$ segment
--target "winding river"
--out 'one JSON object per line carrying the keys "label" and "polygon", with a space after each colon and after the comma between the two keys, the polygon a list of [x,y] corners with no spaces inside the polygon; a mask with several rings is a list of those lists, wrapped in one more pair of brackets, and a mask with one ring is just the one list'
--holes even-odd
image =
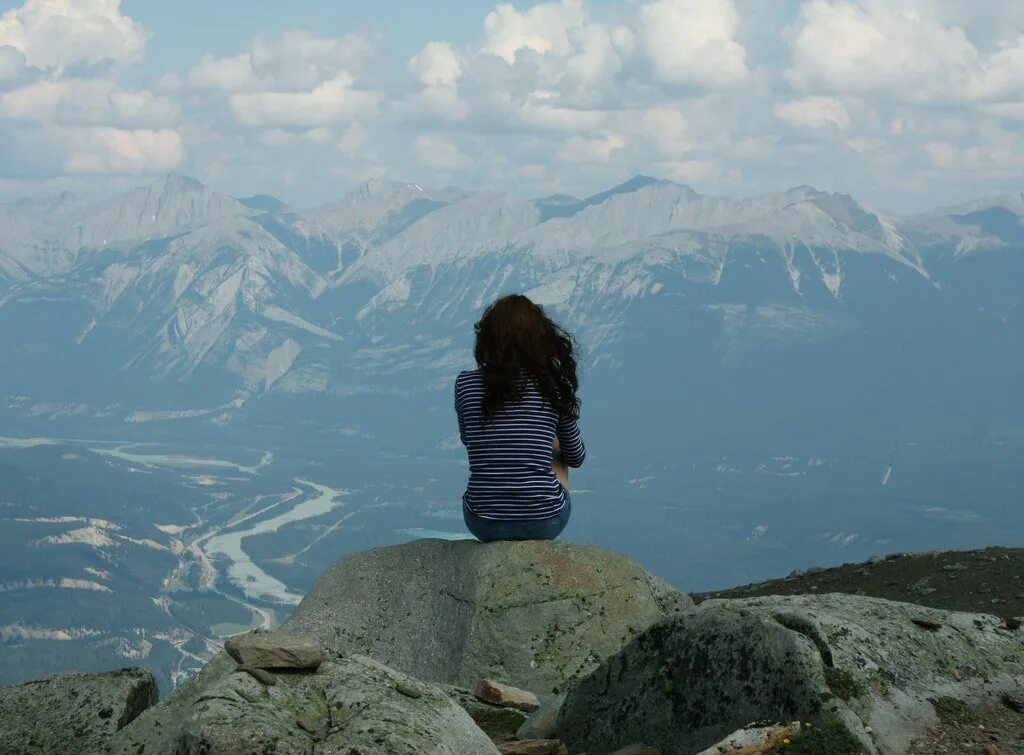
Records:
{"label": "winding river", "polygon": [[273,517],[258,522],[247,528],[213,536],[202,544],[202,550],[209,558],[220,554],[231,561],[227,569],[227,578],[249,598],[294,606],[300,602],[302,595],[291,591],[286,584],[267,573],[251,560],[242,547],[242,541],[248,537],[277,531],[281,527],[295,522],[320,516],[344,505],[342,498],[349,492],[324,485],[302,480],[296,480],[301,484],[313,489],[313,494],[299,501],[287,510]]}

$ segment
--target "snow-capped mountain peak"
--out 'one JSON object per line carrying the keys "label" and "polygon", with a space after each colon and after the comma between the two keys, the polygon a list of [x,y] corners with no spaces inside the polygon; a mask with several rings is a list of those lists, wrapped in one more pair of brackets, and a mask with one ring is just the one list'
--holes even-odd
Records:
{"label": "snow-capped mountain peak", "polygon": [[306,236],[323,236],[338,242],[353,237],[362,240],[365,234],[372,234],[386,225],[396,226],[417,218],[426,212],[461,198],[464,194],[456,190],[437,190],[416,184],[373,179],[364,183],[338,200],[301,214],[297,227],[298,232]]}
{"label": "snow-capped mountain peak", "polygon": [[[47,324],[50,352],[104,360],[107,378],[125,371],[179,382],[214,374],[228,390],[254,395],[270,390],[296,392],[355,389],[359,375],[373,373],[375,383],[402,370],[448,370],[455,363],[449,330],[499,293],[524,290],[576,323],[584,323],[595,355],[611,354],[635,308],[663,324],[683,315],[719,339],[731,355],[743,340],[820,338],[851,326],[859,313],[873,312],[880,299],[901,314],[938,297],[964,244],[994,249],[1024,246],[1024,232],[1013,198],[975,203],[924,220],[886,215],[845,196],[802,185],[779,193],[736,199],[704,195],[682,184],[640,176],[584,199],[560,195],[531,200],[500,194],[377,180],[366,182],[333,203],[302,212],[269,199],[238,201],[187,177],[171,175],[111,199],[89,203],[68,195],[0,206],[0,327],[13,334],[27,316]],[[17,347],[30,356],[35,344]]]}

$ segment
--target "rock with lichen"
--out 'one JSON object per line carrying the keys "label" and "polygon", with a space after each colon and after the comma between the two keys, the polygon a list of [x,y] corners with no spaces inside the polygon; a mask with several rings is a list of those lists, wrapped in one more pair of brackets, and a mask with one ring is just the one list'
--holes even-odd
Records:
{"label": "rock with lichen", "polygon": [[420,678],[471,688],[483,676],[532,691],[543,698],[563,690],[656,621],[692,605],[689,598],[626,557],[601,548],[560,541],[493,542],[422,540],[397,546],[372,549],[346,557],[326,572],[309,592],[285,627],[289,631],[316,634],[330,653],[361,653]]}
{"label": "rock with lichen", "polygon": [[[365,657],[353,655],[323,663],[315,672],[279,673],[273,687],[265,687],[248,674],[231,670],[224,658],[201,679],[170,701],[150,711],[118,736],[111,745],[112,753],[216,753],[226,755],[272,752],[287,753],[377,753],[391,755],[455,755],[497,753],[495,746],[463,709],[437,685],[412,678]],[[415,689],[416,696],[402,690]]]}
{"label": "rock with lichen", "polygon": [[493,739],[501,740],[511,738],[527,722],[527,713],[521,710],[481,700],[468,689],[454,685],[445,685],[440,685],[453,700],[463,707],[478,726]]}
{"label": "rock with lichen", "polygon": [[316,636],[284,632],[249,632],[231,637],[225,642],[224,650],[242,666],[259,669],[316,669],[324,659],[324,653]]}
{"label": "rock with lichen", "polygon": [[58,753],[67,754],[100,752],[111,738],[157,701],[157,687],[155,679],[149,671],[138,668],[127,668],[116,671],[101,673],[63,673],[24,683],[0,687],[0,751],[7,753]]}
{"label": "rock with lichen", "polygon": [[559,713],[557,734],[575,749],[600,752],[643,740],[669,755],[704,750],[753,720],[797,720],[817,723],[816,741],[829,741],[830,752],[895,754],[905,752],[912,739],[937,721],[932,700],[946,695],[965,701],[998,700],[1006,691],[1024,688],[1024,630],[1010,630],[998,617],[945,611],[861,596],[833,594],[710,601],[650,628],[572,689]]}
{"label": "rock with lichen", "polygon": [[[843,594],[781,596],[706,601],[699,607],[629,560],[606,551],[558,542],[492,543],[422,541],[358,554],[341,561],[322,578],[280,632],[240,636],[197,675],[113,736],[107,751],[123,755],[260,752],[402,754],[520,753],[611,752],[683,755],[726,747],[750,755],[783,745],[795,753],[896,755],[942,716],[936,700],[965,706],[984,701],[1014,709],[1024,688],[1024,630],[998,618]],[[95,751],[73,741],[61,751]]]}
{"label": "rock with lichen", "polygon": [[481,679],[474,688],[473,693],[479,700],[520,710],[526,712],[532,712],[540,707],[540,702],[536,695],[528,690],[524,690],[489,679]]}
{"label": "rock with lichen", "polygon": [[[506,705],[473,704],[439,683],[471,687],[483,676],[548,697],[572,683],[653,623],[692,605],[691,601],[629,559],[602,549],[561,542],[480,543],[427,540],[355,554],[334,565],[313,587],[289,621],[276,633],[243,635],[228,647],[241,666],[222,653],[118,738],[119,752],[187,752],[198,751],[251,752],[276,747],[277,751],[304,752],[309,747],[355,747],[361,752],[406,752],[409,721],[421,729],[417,752],[493,752],[489,739],[458,703],[462,703],[490,731],[509,735],[521,725],[526,715]],[[369,729],[389,743],[386,748],[364,738]],[[325,705],[324,699],[343,703],[355,693],[357,702]],[[317,669],[307,661],[317,660],[321,648],[324,660]]]}
{"label": "rock with lichen", "polygon": [[769,755],[769,753],[777,752],[780,747],[787,747],[801,735],[803,727],[800,721],[787,723],[752,723],[734,732],[716,744],[695,755]]}

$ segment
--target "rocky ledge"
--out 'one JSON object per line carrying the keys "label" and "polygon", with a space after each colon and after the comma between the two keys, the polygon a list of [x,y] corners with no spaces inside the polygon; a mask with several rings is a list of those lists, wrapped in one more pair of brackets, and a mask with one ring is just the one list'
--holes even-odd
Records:
{"label": "rocky ledge", "polygon": [[[856,595],[828,594],[708,599],[699,605],[626,558],[602,549],[561,542],[480,543],[427,540],[354,554],[329,569],[280,631],[236,636],[199,674],[134,720],[135,703],[110,708],[116,723],[106,728],[64,723],[64,731],[83,735],[52,751],[133,753],[353,753],[467,755],[474,753],[668,755],[789,752],[826,754],[940,752],[922,747],[922,736],[940,729],[948,739],[952,721],[989,721],[984,711],[1003,710],[1020,729],[1020,741],[977,741],[977,727],[961,736],[959,752],[1011,753],[1024,744],[1024,632],[1017,621]],[[28,699],[25,684],[0,691],[0,728],[21,732],[32,717],[37,732],[74,714],[96,722],[96,706],[78,704],[88,678],[35,698],[36,714],[17,712],[3,700]],[[43,751],[37,739],[19,739],[15,752]]]}
{"label": "rocky ledge", "polygon": [[149,672],[141,669],[124,669],[105,673],[62,673],[22,684],[0,687],[0,753],[85,753],[100,752],[116,733],[133,721],[145,710],[156,703],[158,694],[156,681]]}
{"label": "rocky ledge", "polygon": [[1020,693],[1024,679],[1024,631],[1008,629],[1002,619],[992,616],[944,611],[860,596],[831,594],[706,601],[701,607],[658,624],[604,662],[602,666],[571,690],[559,713],[558,733],[573,746],[585,752],[609,751],[638,740],[654,745],[664,753],[698,753],[749,721],[799,721],[812,724],[805,740],[823,753],[907,753],[913,740],[938,721],[934,700],[953,699],[980,706],[995,705]]}

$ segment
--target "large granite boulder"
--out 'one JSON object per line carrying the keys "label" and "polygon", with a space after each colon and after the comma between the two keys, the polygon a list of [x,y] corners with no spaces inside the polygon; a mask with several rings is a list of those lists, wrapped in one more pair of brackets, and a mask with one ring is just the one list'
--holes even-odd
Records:
{"label": "large granite boulder", "polygon": [[0,751],[7,753],[62,753],[67,754],[100,752],[114,735],[157,701],[158,693],[156,682],[151,672],[138,668],[128,668],[104,673],[62,673],[25,683],[0,687]]}
{"label": "large granite boulder", "polygon": [[275,684],[267,686],[243,671],[232,671],[230,663],[222,654],[188,685],[116,737],[109,751],[126,755],[174,755],[189,753],[217,753],[221,755],[247,755],[251,753],[398,755],[456,755],[498,753],[496,747],[467,714],[440,686],[411,678],[358,654],[323,663],[316,671],[274,672]]}
{"label": "large granite boulder", "polygon": [[1024,629],[1012,629],[997,617],[945,611],[861,596],[833,594],[710,601],[651,627],[571,690],[557,717],[556,733],[574,749],[603,754],[637,741],[656,746],[664,755],[694,753],[714,744],[730,733],[755,721],[813,721],[814,727],[805,735],[818,743],[816,751],[835,753],[905,753],[912,739],[937,720],[932,700],[951,697],[971,703],[996,702],[1005,691],[1024,688]]}
{"label": "large granite boulder", "polygon": [[689,598],[650,574],[631,559],[600,548],[555,541],[494,542],[423,540],[402,545],[374,549],[346,557],[327,571],[305,597],[284,628],[317,635],[326,649],[336,654],[361,653],[418,678],[471,687],[483,676],[535,692],[543,698],[561,691],[657,621],[693,604]]}

